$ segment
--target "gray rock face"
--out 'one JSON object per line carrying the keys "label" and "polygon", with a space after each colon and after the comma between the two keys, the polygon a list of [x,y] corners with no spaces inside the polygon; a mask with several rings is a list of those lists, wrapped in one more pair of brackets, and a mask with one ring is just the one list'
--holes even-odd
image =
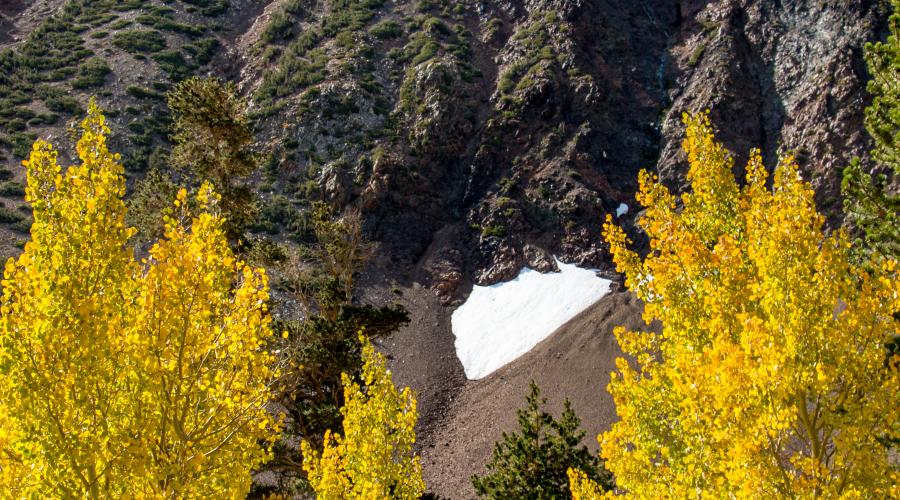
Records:
{"label": "gray rock face", "polygon": [[[634,221],[640,210],[634,199],[639,169],[655,169],[673,190],[685,189],[686,161],[681,151],[682,113],[708,109],[719,138],[734,152],[739,175],[750,148],[759,147],[768,166],[774,165],[780,152],[793,152],[817,192],[817,200],[832,226],[840,224],[840,171],[852,157],[864,155],[870,145],[862,124],[867,74],[862,58],[864,43],[884,37],[885,2],[705,0],[464,0],[439,7],[437,2],[350,2],[351,17],[331,10],[329,2],[283,2],[267,0],[233,0],[218,24],[228,27],[207,31],[222,46],[210,62],[196,71],[231,76],[258,115],[261,145],[277,153],[265,172],[265,192],[287,197],[298,208],[320,198],[340,209],[352,205],[362,210],[370,236],[379,241],[387,272],[428,283],[447,305],[463,299],[472,283],[488,284],[513,277],[524,264],[546,271],[554,268],[552,256],[609,272],[612,267],[600,236],[603,219],[624,202],[634,208],[619,220],[640,241]],[[119,114],[110,118],[118,141],[128,146],[132,115],[122,111],[140,105],[156,114],[165,113],[163,100],[142,102],[126,94],[130,84],[149,88],[159,72],[152,61],[139,61],[115,48],[109,60],[114,75],[103,90],[101,102]],[[0,27],[14,25],[0,40],[0,46],[16,46],[14,40],[60,7],[62,0],[10,1],[0,6]],[[110,44],[85,32],[86,46],[98,53]],[[37,131],[62,137],[63,121]],[[179,7],[175,18],[193,22],[200,18]],[[7,165],[16,170],[21,159],[2,151]],[[273,35],[269,27],[278,18],[289,20]],[[172,49],[184,41],[167,34]],[[153,144],[165,149],[164,137],[155,137]],[[296,10],[289,15],[282,12],[289,3]]]}
{"label": "gray rock face", "polygon": [[[639,210],[634,199],[638,170],[655,169],[674,190],[683,190],[687,164],[681,151],[682,113],[709,109],[720,139],[736,154],[739,176],[750,148],[760,147],[768,166],[774,166],[780,153],[793,152],[816,189],[819,203],[834,225],[840,222],[839,172],[851,157],[864,154],[869,144],[861,123],[866,98],[862,45],[876,38],[886,15],[873,3],[706,1],[525,0],[463,4],[456,18],[435,14],[448,28],[429,28],[436,41],[453,38],[445,32],[468,33],[455,42],[465,46],[464,53],[439,49],[433,57],[405,66],[403,82],[386,83],[383,94],[396,101],[395,114],[402,125],[395,140],[379,143],[390,152],[391,169],[382,161],[365,174],[369,183],[348,203],[361,203],[370,217],[370,228],[394,261],[420,270],[444,303],[456,303],[467,293],[468,283],[487,284],[513,278],[524,265],[552,271],[554,257],[607,271],[612,268],[600,237],[602,219],[624,201],[635,208],[620,220],[641,240],[633,221]],[[453,225],[455,238],[436,237],[437,232]],[[407,11],[397,5],[392,15]]]}
{"label": "gray rock face", "polygon": [[873,2],[856,2],[833,5],[823,2],[754,2],[721,1],[682,7],[683,25],[671,50],[672,63],[668,76],[673,83],[668,93],[672,103],[662,122],[661,152],[658,167],[661,176],[669,185],[680,186],[684,178],[684,161],[680,146],[682,130],[681,112],[710,109],[712,121],[720,130],[720,136],[736,155],[740,169],[751,147],[759,147],[768,166],[775,166],[779,153],[792,152],[801,164],[807,177],[816,189],[819,207],[830,215],[832,224],[839,220],[840,200],[840,173],[853,156],[860,156],[871,146],[862,125],[862,114],[867,100],[862,49],[865,42],[875,39],[877,28],[883,17]]}

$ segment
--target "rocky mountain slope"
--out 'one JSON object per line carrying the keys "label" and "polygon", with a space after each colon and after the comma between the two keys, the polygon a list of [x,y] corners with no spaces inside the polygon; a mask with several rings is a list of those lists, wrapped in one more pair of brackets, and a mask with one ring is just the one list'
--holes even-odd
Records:
{"label": "rocky mountain slope", "polygon": [[[468,384],[452,350],[448,305],[460,304],[474,283],[486,284],[514,277],[523,264],[544,271],[555,268],[553,257],[610,272],[612,267],[600,238],[600,226],[608,213],[634,231],[636,176],[641,168],[653,169],[673,189],[684,186],[685,161],[680,150],[682,112],[709,109],[720,138],[736,153],[738,170],[751,147],[759,147],[771,167],[780,152],[793,152],[817,190],[817,201],[835,227],[841,223],[840,172],[853,156],[862,155],[871,147],[861,121],[867,99],[862,45],[883,36],[887,6],[874,0],[751,1],[747,0],[458,0],[6,0],[0,8],[0,255],[13,255],[26,237],[31,218],[23,197],[21,161],[36,137],[51,138],[66,162],[72,156],[71,130],[92,95],[105,107],[113,132],[113,150],[122,151],[131,185],[153,168],[166,171],[170,120],[163,96],[172,84],[190,75],[217,75],[235,82],[252,106],[259,148],[266,158],[254,181],[262,205],[255,235],[280,241],[302,240],[309,231],[309,203],[318,200],[362,210],[368,235],[381,244],[362,299],[377,302],[393,301],[392,287],[402,291],[414,324],[380,346],[391,354],[398,381],[419,391],[426,478],[442,496],[468,490],[466,464],[485,462],[493,440],[510,428],[530,377],[537,377],[550,393],[570,395],[593,435],[613,417],[602,389],[610,361],[618,352],[608,333],[609,321],[637,322],[639,307],[623,294],[614,295],[515,363],[484,380]],[[446,454],[450,433],[469,433],[485,422],[476,446]],[[559,370],[567,371],[570,382],[560,383]],[[584,337],[600,328],[604,336]],[[631,209],[617,216],[621,203]]]}
{"label": "rocky mountain slope", "polygon": [[[1,187],[9,218],[17,220],[21,177],[18,164],[36,135],[68,142],[67,132],[91,94],[108,110],[119,149],[124,150],[130,175],[137,178],[151,166],[165,167],[168,121],[162,95],[176,81],[190,74],[217,74],[236,81],[254,106],[261,150],[271,152],[257,183],[265,204],[262,232],[302,232],[304,208],[312,198],[362,208],[370,231],[390,258],[389,269],[428,284],[448,303],[459,302],[472,282],[492,282],[512,277],[523,263],[544,270],[554,268],[551,253],[586,265],[609,268],[598,236],[602,218],[623,203],[632,204],[637,170],[654,167],[666,182],[680,187],[685,167],[679,150],[682,112],[709,108],[725,142],[742,158],[750,147],[760,147],[771,165],[779,151],[793,151],[804,164],[833,223],[839,221],[839,170],[867,147],[860,116],[866,99],[861,45],[878,37],[885,14],[877,2],[819,2],[542,0],[486,2],[347,0],[190,0],[168,1],[108,0],[43,0],[36,2],[3,2],[0,41],[7,49],[2,57],[0,142],[7,179]],[[6,222],[13,232],[27,226],[27,219]],[[7,253],[18,238],[6,235]]]}

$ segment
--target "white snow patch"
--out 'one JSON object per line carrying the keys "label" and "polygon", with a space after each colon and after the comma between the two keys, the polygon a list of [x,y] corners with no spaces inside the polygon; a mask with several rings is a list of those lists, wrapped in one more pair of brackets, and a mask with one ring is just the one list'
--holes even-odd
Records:
{"label": "white snow patch", "polygon": [[467,301],[454,312],[451,318],[452,330],[455,336],[455,348],[468,379],[481,379],[527,352],[565,323],[609,292],[610,281],[597,277],[595,270],[583,269],[571,264],[556,261],[561,272],[544,274],[525,267],[514,280],[487,286],[475,286]]}
{"label": "white snow patch", "polygon": [[629,210],[629,206],[628,205],[624,203],[620,203],[616,210],[616,217],[620,217],[623,215],[627,214]]}

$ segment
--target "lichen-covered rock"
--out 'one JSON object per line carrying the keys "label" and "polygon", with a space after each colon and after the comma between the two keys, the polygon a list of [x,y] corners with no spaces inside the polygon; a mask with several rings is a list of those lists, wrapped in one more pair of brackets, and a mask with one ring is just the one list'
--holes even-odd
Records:
{"label": "lichen-covered rock", "polygon": [[[780,150],[794,153],[817,192],[817,202],[834,223],[840,219],[840,173],[853,157],[862,155],[869,147],[869,140],[862,125],[862,112],[867,100],[862,50],[863,44],[876,38],[885,13],[876,2],[833,3],[813,1],[776,3],[721,0],[713,2],[690,2],[690,8],[683,8],[682,28],[672,49],[673,63],[669,68],[671,106],[662,121],[662,147],[658,168],[663,180],[676,187],[684,182],[684,161],[680,146],[683,129],[680,119],[681,112],[710,109],[712,121],[725,145],[742,156],[755,146],[760,148],[768,165],[773,166]],[[738,156],[740,169],[746,157]]]}

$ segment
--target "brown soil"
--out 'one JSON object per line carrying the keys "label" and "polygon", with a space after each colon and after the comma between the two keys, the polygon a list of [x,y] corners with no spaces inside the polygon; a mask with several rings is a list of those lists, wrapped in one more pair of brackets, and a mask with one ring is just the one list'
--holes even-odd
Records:
{"label": "brown soil", "polygon": [[440,307],[438,301],[424,288],[405,289],[403,300],[414,314],[412,324],[380,345],[391,358],[394,381],[398,386],[410,386],[417,392],[420,412],[418,436],[424,476],[428,489],[442,498],[475,498],[469,477],[484,472],[495,443],[503,432],[516,431],[516,409],[522,407],[532,378],[538,383],[554,414],[561,413],[563,400],[569,397],[587,432],[586,443],[593,451],[597,450],[596,435],[605,430],[617,419],[612,399],[605,389],[616,358],[622,354],[612,333],[614,327],[621,325],[634,329],[645,328],[641,315],[642,305],[636,297],[627,293],[611,293],[573,319],[525,355],[482,380],[466,381],[455,353],[449,319],[452,310]]}
{"label": "brown soil", "polygon": [[23,37],[33,30],[36,25],[62,5],[62,0],[0,0],[0,48],[4,48],[3,46]]}

